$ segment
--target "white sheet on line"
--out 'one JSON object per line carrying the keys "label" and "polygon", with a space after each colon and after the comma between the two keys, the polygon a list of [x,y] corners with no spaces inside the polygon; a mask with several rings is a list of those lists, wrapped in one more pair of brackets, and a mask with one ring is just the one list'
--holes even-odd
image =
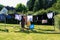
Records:
{"label": "white sheet on line", "polygon": [[21,15],[15,15],[15,19],[20,20],[21,20]]}
{"label": "white sheet on line", "polygon": [[53,13],[48,13],[47,15],[48,19],[51,19],[53,17]]}
{"label": "white sheet on line", "polygon": [[34,16],[31,15],[27,16],[27,21],[33,21],[33,17]]}

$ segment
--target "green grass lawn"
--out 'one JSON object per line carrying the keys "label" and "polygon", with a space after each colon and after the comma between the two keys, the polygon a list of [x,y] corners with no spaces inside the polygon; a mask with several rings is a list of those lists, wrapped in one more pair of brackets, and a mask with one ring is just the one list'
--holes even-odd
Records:
{"label": "green grass lawn", "polygon": [[[21,30],[19,33],[20,28],[21,29],[20,25],[14,24],[5,24],[7,25],[0,23],[0,29],[3,29],[2,30],[0,30],[0,40],[60,40],[60,34],[59,33],[55,33],[54,28],[53,26],[47,25],[35,25],[35,27],[34,31],[29,31],[29,33],[27,29],[25,32],[21,32]],[[1,31],[6,29],[4,28],[6,28],[10,31],[10,30],[14,30],[11,32]],[[57,29],[57,28],[56,27],[56,29]]]}

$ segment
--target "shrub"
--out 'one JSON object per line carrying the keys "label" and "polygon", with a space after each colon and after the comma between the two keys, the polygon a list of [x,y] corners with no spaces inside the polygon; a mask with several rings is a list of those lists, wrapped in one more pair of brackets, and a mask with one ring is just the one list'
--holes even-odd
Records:
{"label": "shrub", "polygon": [[28,11],[26,14],[26,15],[30,15],[28,14],[32,15],[35,13],[32,11]]}
{"label": "shrub", "polygon": [[41,9],[43,10],[40,10],[34,13],[34,15],[41,15],[47,12],[45,11],[47,10]]}
{"label": "shrub", "polygon": [[58,15],[57,15],[53,18],[55,18],[55,27],[57,27],[60,31],[60,14]]}

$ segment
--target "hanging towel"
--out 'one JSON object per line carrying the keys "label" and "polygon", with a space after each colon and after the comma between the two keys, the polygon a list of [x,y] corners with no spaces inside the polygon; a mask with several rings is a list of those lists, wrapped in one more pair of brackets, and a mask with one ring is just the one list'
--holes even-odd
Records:
{"label": "hanging towel", "polygon": [[54,18],[53,17],[53,13],[48,13],[47,15],[48,19]]}
{"label": "hanging towel", "polygon": [[32,15],[28,15],[27,17],[27,21],[33,21],[33,16]]}
{"label": "hanging towel", "polygon": [[21,15],[17,15],[16,13],[15,18],[16,19],[20,21],[21,19]]}

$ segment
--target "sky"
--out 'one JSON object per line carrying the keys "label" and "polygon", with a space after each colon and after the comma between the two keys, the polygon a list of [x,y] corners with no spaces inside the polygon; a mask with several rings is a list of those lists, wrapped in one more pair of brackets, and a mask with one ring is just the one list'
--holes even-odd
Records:
{"label": "sky", "polygon": [[3,6],[8,6],[12,7],[10,6],[16,7],[17,4],[21,3],[25,5],[25,7],[28,0],[0,0],[0,4],[5,5]]}

